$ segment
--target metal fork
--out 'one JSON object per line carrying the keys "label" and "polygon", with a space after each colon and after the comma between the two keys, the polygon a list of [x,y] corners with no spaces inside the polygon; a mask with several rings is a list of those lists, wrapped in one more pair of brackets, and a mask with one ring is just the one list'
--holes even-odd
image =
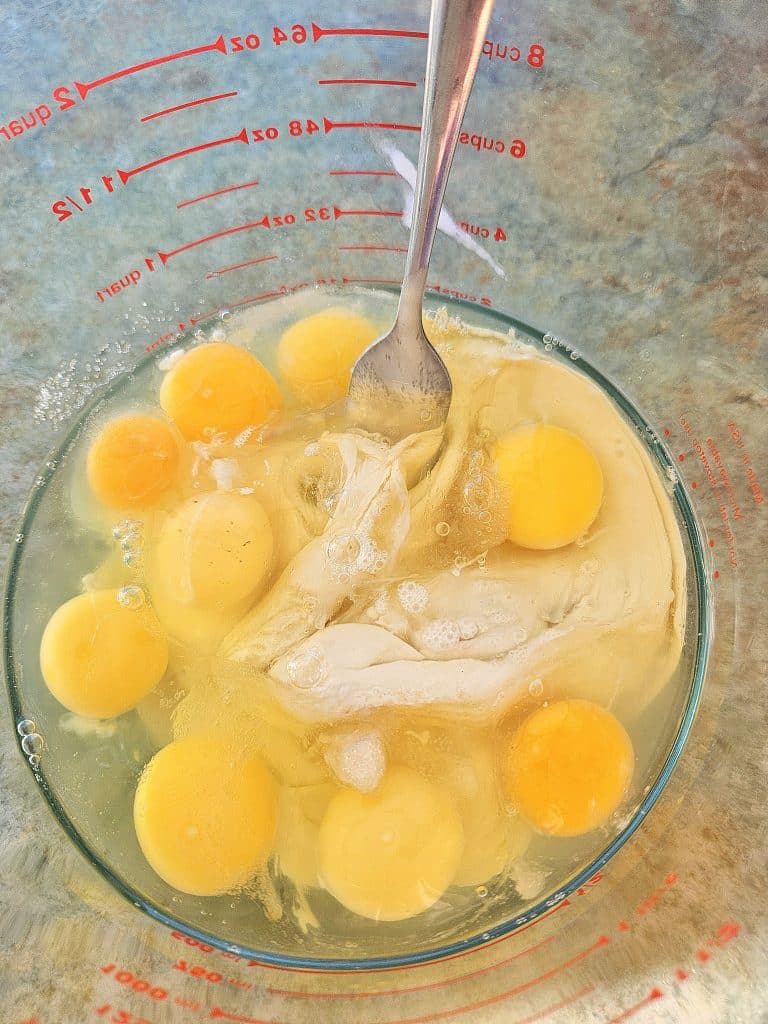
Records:
{"label": "metal fork", "polygon": [[422,325],[422,307],[430,258],[444,194],[460,128],[495,0],[432,0],[419,156],[410,236],[403,281],[394,326],[363,353],[353,368],[349,390],[351,414],[359,423],[396,440],[411,433],[441,425],[448,414],[452,390],[451,379],[443,361],[427,339]]}

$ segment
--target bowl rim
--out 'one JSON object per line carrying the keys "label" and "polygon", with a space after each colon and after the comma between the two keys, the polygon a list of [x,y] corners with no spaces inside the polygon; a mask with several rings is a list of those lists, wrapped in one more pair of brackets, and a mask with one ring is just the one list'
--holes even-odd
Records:
{"label": "bowl rim", "polygon": [[[160,924],[226,952],[233,953],[265,966],[333,975],[435,963],[490,944],[512,934],[556,908],[597,873],[631,838],[658,800],[679,759],[691,731],[700,702],[713,634],[713,600],[707,576],[703,531],[669,453],[648,422],[620,388],[582,356],[575,346],[496,309],[427,289],[427,300],[466,312],[469,325],[478,313],[503,325],[554,358],[580,370],[610,398],[630,424],[636,428],[645,447],[671,485],[671,496],[682,521],[693,563],[698,626],[692,674],[686,703],[673,741],[656,778],[623,830],[586,866],[556,892],[505,921],[470,937],[416,952],[355,959],[339,957],[307,957],[268,952],[227,941],[174,918],[154,902],[138,893],[103,861],[80,834],[51,787],[41,764],[28,764],[35,781],[58,822],[79,852],[122,897]],[[158,351],[146,352],[131,369],[116,375],[78,410],[61,440],[52,448],[21,513],[15,541],[11,546],[2,601],[2,659],[14,729],[19,741],[24,737],[18,725],[24,719],[19,676],[12,648],[15,585],[29,527],[60,460],[76,441],[90,413],[120,388],[126,376],[158,358]],[[181,334],[159,352],[168,353],[187,340],[189,334]],[[195,325],[196,332],[218,322],[218,313]],[[364,293],[371,289],[347,288],[334,294]],[[393,286],[380,286],[375,290],[397,294],[400,290]]]}

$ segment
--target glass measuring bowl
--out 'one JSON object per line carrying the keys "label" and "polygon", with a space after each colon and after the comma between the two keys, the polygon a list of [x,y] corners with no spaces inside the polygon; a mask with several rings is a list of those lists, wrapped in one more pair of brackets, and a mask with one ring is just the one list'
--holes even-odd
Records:
{"label": "glass measuring bowl", "polygon": [[[689,577],[684,654],[671,682],[631,723],[636,749],[635,783],[627,804],[635,813],[617,815],[595,836],[559,842],[558,855],[550,865],[546,845],[530,855],[542,880],[513,886],[503,877],[453,896],[420,919],[378,925],[340,913],[320,894],[313,894],[308,904],[323,924],[317,929],[296,928],[304,916],[300,910],[274,922],[248,894],[207,899],[184,896],[160,880],[142,857],[134,834],[132,805],[138,774],[160,746],[170,740],[167,723],[156,724],[142,710],[90,728],[62,711],[35,670],[42,631],[55,609],[79,589],[83,567],[98,567],[115,547],[87,522],[68,516],[83,442],[114,409],[129,409],[157,389],[158,357],[151,353],[109,386],[78,419],[41,479],[20,529],[23,536],[12,561],[6,611],[10,641],[8,663],[15,717],[29,746],[37,734],[30,723],[45,723],[46,760],[31,754],[41,784],[61,823],[92,862],[119,890],[163,922],[198,931],[201,913],[208,923],[201,937],[232,947],[247,956],[284,965],[345,967],[388,966],[427,962],[510,933],[559,904],[590,879],[636,830],[663,788],[687,738],[700,697],[711,633],[711,614],[702,538],[691,508],[676,476],[671,489],[685,542]],[[480,327],[510,330],[572,366],[577,366],[608,393],[647,443],[665,475],[673,470],[655,435],[623,395],[573,351],[556,350],[553,339],[493,312],[473,310],[464,302],[457,309]],[[268,307],[268,339],[302,316],[339,301],[334,294],[296,296]],[[202,339],[226,335],[218,316],[196,329]],[[248,333],[239,317],[226,313],[226,329],[233,339]],[[40,582],[52,557],[60,563],[41,595]],[[379,302],[372,307],[384,319],[395,312]],[[356,306],[364,297],[349,291],[342,294]],[[293,898],[283,882],[282,900],[290,907]],[[184,334],[170,351],[192,340]],[[128,536],[132,550],[142,541]],[[262,327],[264,316],[249,319]],[[253,348],[262,355],[258,339]]]}
{"label": "glass measuring bowl", "polygon": [[[562,333],[621,385],[674,458],[686,492],[714,544],[707,569],[715,597],[718,631],[698,730],[661,806],[595,887],[580,886],[535,933],[510,939],[515,956],[525,951],[525,975],[546,1007],[590,986],[591,957],[599,957],[604,991],[582,995],[584,1013],[633,1006],[657,991],[683,1014],[693,992],[708,994],[713,978],[731,978],[744,1005],[752,996],[739,983],[763,927],[759,907],[743,901],[752,888],[764,819],[754,808],[759,704],[746,725],[729,696],[733,663],[747,687],[756,680],[755,598],[762,576],[753,541],[762,514],[759,419],[764,393],[753,369],[760,364],[743,341],[726,354],[720,343],[726,324],[702,318],[700,289],[733,289],[725,303],[749,325],[749,298],[721,267],[750,250],[750,227],[725,216],[720,237],[725,258],[708,262],[697,244],[723,214],[717,203],[695,209],[674,177],[688,167],[686,154],[663,146],[697,128],[696,103],[667,106],[678,54],[691,55],[703,43],[685,16],[668,16],[657,38],[648,19],[552,5],[513,12],[502,4],[496,14],[446,204],[459,230],[437,242],[433,295],[465,298],[481,311],[498,308],[549,327],[554,349]],[[19,17],[18,44],[45,48],[45,69],[17,62],[2,142],[10,153],[7,223],[21,240],[4,258],[24,304],[22,343],[35,350],[35,334],[47,340],[35,365],[38,420],[48,424],[64,419],[118,366],[133,366],[145,348],[157,353],[208,312],[267,302],[277,294],[321,284],[384,284],[398,279],[405,201],[392,146],[414,159],[425,10],[358,11],[320,4],[261,10],[127,12],[119,60],[104,26],[76,8],[57,32]],[[411,1015],[430,1013],[429,999],[454,1008],[503,995],[504,987],[492,966],[490,950],[446,990],[421,980],[399,984]],[[99,984],[142,1003],[143,956],[127,965],[77,959],[104,969]],[[164,963],[146,936],[146,964],[184,983],[193,1002],[207,979]],[[735,109],[743,56],[733,61],[727,102]],[[627,72],[626,62],[638,39],[650,36],[649,52]],[[728,828],[739,835],[740,863],[727,864]],[[736,901],[714,898],[710,879],[713,871]],[[705,198],[721,183],[715,167],[701,182]],[[238,1009],[236,985],[212,1007]],[[659,93],[631,88],[648,69]],[[749,18],[741,26],[709,24],[746,39]],[[686,853],[693,832],[706,871]],[[687,95],[708,95],[693,79],[683,75]],[[564,993],[559,982],[576,974],[585,984]],[[125,923],[112,948],[131,949]],[[338,982],[314,980],[314,990],[341,991]],[[738,186],[748,199],[754,190],[745,169]],[[427,977],[444,982],[454,969],[446,965]],[[198,937],[198,958],[215,956]],[[685,336],[694,330],[697,344],[685,350]],[[723,823],[707,833],[707,817]]]}

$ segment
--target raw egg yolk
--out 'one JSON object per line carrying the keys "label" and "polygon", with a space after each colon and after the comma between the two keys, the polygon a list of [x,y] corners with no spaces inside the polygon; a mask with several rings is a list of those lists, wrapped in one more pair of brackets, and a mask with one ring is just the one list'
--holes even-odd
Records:
{"label": "raw egg yolk", "polygon": [[48,688],[61,704],[76,714],[98,719],[115,717],[133,708],[159,683],[165,672],[168,660],[168,643],[155,614],[146,604],[136,607],[127,607],[120,603],[118,590],[104,590],[82,594],[66,602],[53,614],[44,631],[40,649],[40,662],[42,674]]}
{"label": "raw egg yolk", "polygon": [[264,366],[248,351],[227,343],[207,343],[191,349],[176,362],[164,377],[160,391],[160,404],[187,440],[209,440],[216,435],[231,440],[248,427],[260,427],[282,404],[282,397],[276,382]]}
{"label": "raw egg yolk", "polygon": [[600,465],[592,452],[581,439],[567,430],[547,424],[519,427],[500,438],[493,449],[493,462],[508,499],[507,535],[509,540],[523,547],[540,550],[554,549],[571,543],[586,532],[597,516],[603,497],[603,477]]}
{"label": "raw egg yolk", "polygon": [[220,492],[213,492],[189,499],[172,515],[165,520],[150,558],[150,591],[158,585],[165,595],[178,603],[217,608],[230,607],[255,595],[261,588],[271,568],[273,551],[273,535],[268,517],[260,503],[251,496]]}
{"label": "raw egg yolk", "polygon": [[410,769],[398,767],[391,770],[373,793],[343,790],[331,800],[320,827],[319,840],[319,869],[323,884],[342,905],[356,914],[378,921],[403,920],[426,910],[438,900],[453,880],[462,856],[464,841],[461,819],[450,794],[437,784],[429,781]]}
{"label": "raw egg yolk", "polygon": [[375,326],[364,316],[339,308],[334,308],[310,316],[297,322],[285,331],[279,342],[277,360],[281,376],[290,390],[302,405],[316,407],[327,405],[346,395],[353,366],[360,354],[380,335]]}
{"label": "raw egg yolk", "polygon": [[576,699],[555,702],[532,713],[517,730],[506,753],[504,768],[504,783],[508,799],[540,833],[559,836],[577,836],[596,828],[606,822],[625,796],[633,773],[634,755],[631,741],[624,728],[610,712],[591,702]]}
{"label": "raw egg yolk", "polygon": [[87,476],[92,492],[104,504],[113,508],[138,508],[154,505],[175,482],[179,458],[178,446],[172,430],[167,423],[155,416],[136,414],[122,416],[112,420],[105,425],[92,443],[87,456]]}
{"label": "raw egg yolk", "polygon": [[224,740],[197,735],[171,743],[154,756],[142,773],[134,799],[134,824],[142,852],[155,872],[173,888],[192,895],[207,896],[222,894],[249,881],[266,862],[273,843],[276,815],[276,786],[267,768],[259,758],[236,750]]}

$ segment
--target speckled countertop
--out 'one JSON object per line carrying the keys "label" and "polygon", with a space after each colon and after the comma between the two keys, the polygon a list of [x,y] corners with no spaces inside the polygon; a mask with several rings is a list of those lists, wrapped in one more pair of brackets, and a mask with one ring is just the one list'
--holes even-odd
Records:
{"label": "speckled countertop", "polygon": [[[707,533],[717,628],[702,708],[680,765],[657,807],[596,886],[523,935],[447,964],[357,981],[357,989],[389,996],[348,999],[353,980],[282,974],[189,947],[122,901],[76,852],[45,807],[7,715],[0,740],[0,1014],[3,1024],[223,1020],[267,1022],[352,1021],[358,1024],[449,1019],[510,1024],[524,1020],[754,1022],[768,1021],[766,822],[766,523],[766,291],[768,196],[768,22],[760,0],[595,0],[498,2],[446,202],[490,260],[441,238],[434,254],[432,281],[566,338],[627,390],[667,446]],[[336,170],[388,168],[381,138],[415,159],[416,135],[399,129],[349,129],[347,123],[413,124],[419,117],[418,87],[318,85],[339,78],[419,81],[424,43],[396,32],[425,29],[425,3],[188,3],[6,0],[0,44],[0,238],[0,538],[3,564],[17,532],[20,509],[65,420],[106,378],[200,313],[320,278],[397,279],[403,258],[396,253],[339,250],[339,244],[405,244],[399,218],[348,217],[346,210],[400,210],[403,196],[396,178],[331,175]],[[158,1000],[113,979],[119,968],[170,993]],[[173,967],[180,955],[223,978],[214,984]],[[197,245],[188,242],[266,217],[270,223]],[[160,157],[213,141],[207,152],[153,164]],[[177,58],[113,78],[114,73],[169,54]],[[213,95],[222,98],[152,118],[148,115]],[[187,200],[257,180],[259,184],[194,203]],[[206,274],[268,256],[279,257],[210,278]],[[390,29],[377,37],[325,29]],[[256,140],[270,126],[280,138]]]}

